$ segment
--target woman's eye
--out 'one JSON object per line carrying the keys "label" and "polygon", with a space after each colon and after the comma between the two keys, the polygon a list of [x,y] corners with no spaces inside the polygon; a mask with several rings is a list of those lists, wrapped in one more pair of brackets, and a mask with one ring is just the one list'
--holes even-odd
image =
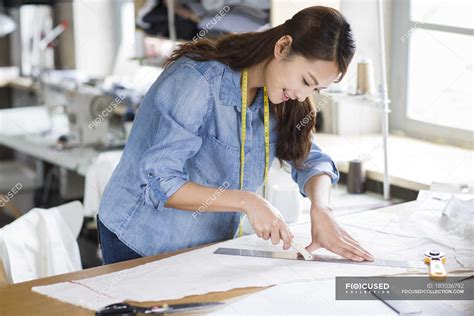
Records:
{"label": "woman's eye", "polygon": [[[306,86],[310,86],[307,81],[303,78],[303,81]],[[318,93],[320,92],[318,88],[315,88],[314,91]]]}

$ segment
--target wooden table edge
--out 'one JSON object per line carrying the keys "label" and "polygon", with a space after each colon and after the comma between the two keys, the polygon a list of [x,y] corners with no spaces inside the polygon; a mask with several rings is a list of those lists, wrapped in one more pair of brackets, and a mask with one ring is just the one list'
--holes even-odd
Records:
{"label": "wooden table edge", "polygon": [[[174,252],[165,253],[97,267],[82,270],[33,280],[19,283],[0,286],[0,315],[76,315],[94,315],[94,311],[55,299],[32,291],[32,287],[46,285],[73,280],[78,280],[123,270],[191,251],[216,244],[216,242],[179,250]],[[132,303],[141,306],[147,306],[165,302],[170,304],[212,301],[223,301],[253,293],[269,287],[247,287],[233,289],[221,292],[213,292],[201,295],[193,295],[178,299],[161,301],[137,302]],[[197,311],[196,314],[202,314],[204,311]],[[186,315],[195,314],[187,311]]]}

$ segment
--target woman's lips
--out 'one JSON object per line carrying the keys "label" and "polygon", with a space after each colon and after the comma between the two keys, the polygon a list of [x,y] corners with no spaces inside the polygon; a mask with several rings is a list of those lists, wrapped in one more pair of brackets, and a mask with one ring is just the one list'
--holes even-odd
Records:
{"label": "woman's lips", "polygon": [[290,98],[286,90],[287,89],[283,89],[282,97],[283,101],[288,101]]}

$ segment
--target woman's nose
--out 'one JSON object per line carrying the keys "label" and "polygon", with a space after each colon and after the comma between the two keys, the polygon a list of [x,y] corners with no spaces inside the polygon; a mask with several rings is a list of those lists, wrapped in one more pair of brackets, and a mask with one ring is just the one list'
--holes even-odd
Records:
{"label": "woman's nose", "polygon": [[303,90],[305,91],[300,91],[295,94],[296,97],[299,102],[302,102],[312,95],[315,91],[313,88],[309,87],[310,88]]}

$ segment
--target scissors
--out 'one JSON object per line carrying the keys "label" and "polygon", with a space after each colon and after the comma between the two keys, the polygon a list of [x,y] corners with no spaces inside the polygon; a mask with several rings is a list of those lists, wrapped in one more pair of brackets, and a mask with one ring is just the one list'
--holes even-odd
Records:
{"label": "scissors", "polygon": [[200,303],[177,304],[171,305],[165,304],[148,307],[143,307],[131,305],[127,303],[117,303],[106,306],[100,310],[96,311],[96,316],[110,316],[114,315],[121,316],[131,316],[139,314],[154,314],[163,315],[166,313],[172,313],[215,306],[225,304],[221,302],[202,302]]}

